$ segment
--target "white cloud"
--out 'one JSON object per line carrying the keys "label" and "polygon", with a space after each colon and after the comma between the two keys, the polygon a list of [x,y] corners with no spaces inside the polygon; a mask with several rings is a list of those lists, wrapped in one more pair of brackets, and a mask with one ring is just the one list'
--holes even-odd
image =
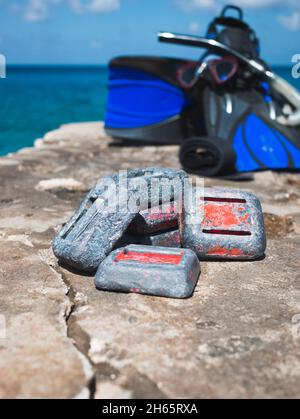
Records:
{"label": "white cloud", "polygon": [[21,13],[25,21],[32,22],[37,22],[47,20],[50,16],[50,11],[51,7],[63,1],[67,4],[73,12],[80,13],[102,13],[106,12],[115,11],[120,8],[120,0],[26,0],[24,7],[19,6],[12,10],[17,13]]}
{"label": "white cloud", "polygon": [[213,9],[217,7],[219,2],[218,0],[176,0],[176,1],[180,8],[181,8],[186,11],[190,11],[196,9]]}
{"label": "white cloud", "polygon": [[91,0],[88,5],[87,7],[90,11],[95,13],[102,12],[106,12],[118,10],[120,7],[120,1],[118,0]]}
{"label": "white cloud", "polygon": [[119,9],[120,7],[120,0],[69,0],[69,4],[72,10],[77,13],[91,12],[92,13],[101,13],[115,11]]}
{"label": "white cloud", "polygon": [[81,13],[83,11],[83,7],[81,1],[82,0],[69,0],[69,4],[71,9],[75,12],[77,13]]}
{"label": "white cloud", "polygon": [[289,15],[282,15],[278,16],[278,20],[283,27],[291,31],[296,31],[300,30],[300,12],[296,11]]}
{"label": "white cloud", "polygon": [[29,0],[26,5],[25,8],[23,16],[26,21],[35,22],[36,22],[48,19],[49,7],[49,1],[41,0]]}
{"label": "white cloud", "polygon": [[[190,11],[197,9],[212,9],[219,10],[223,7],[228,4],[228,0],[174,0],[183,10]],[[263,8],[282,4],[282,0],[231,0],[229,3],[236,5],[242,8]],[[291,6],[299,6],[299,0],[286,0],[284,4]]]}
{"label": "white cloud", "polygon": [[90,47],[94,49],[101,49],[103,47],[103,43],[101,41],[95,40],[90,42]]}
{"label": "white cloud", "polygon": [[243,7],[247,8],[262,8],[275,5],[281,3],[281,0],[241,0],[239,1],[237,0],[232,2],[235,4],[243,8]]}
{"label": "white cloud", "polygon": [[190,33],[195,34],[199,33],[201,28],[200,24],[196,21],[192,21],[191,23],[190,21],[189,27],[189,29],[188,27]]}

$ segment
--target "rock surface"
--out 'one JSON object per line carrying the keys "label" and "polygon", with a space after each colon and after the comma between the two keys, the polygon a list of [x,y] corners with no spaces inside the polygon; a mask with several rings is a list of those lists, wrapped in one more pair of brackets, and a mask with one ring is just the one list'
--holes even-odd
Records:
{"label": "rock surface", "polygon": [[92,276],[82,276],[59,267],[51,251],[51,240],[62,224],[67,221],[85,194],[100,176],[122,169],[156,165],[178,168],[177,147],[122,147],[105,138],[101,123],[67,125],[47,135],[43,141],[37,141],[35,149],[27,149],[0,159],[0,255],[0,398],[40,398],[44,397],[67,398],[157,398],[190,397],[203,398],[236,397],[240,398],[299,397],[300,367],[300,273],[299,265],[300,229],[300,175],[267,173],[256,174],[254,182],[236,182],[206,179],[205,186],[235,187],[256,193],[263,203],[269,240],[265,259],[258,262],[202,263],[202,274],[193,299],[181,301],[142,296],[100,292],[95,289]]}

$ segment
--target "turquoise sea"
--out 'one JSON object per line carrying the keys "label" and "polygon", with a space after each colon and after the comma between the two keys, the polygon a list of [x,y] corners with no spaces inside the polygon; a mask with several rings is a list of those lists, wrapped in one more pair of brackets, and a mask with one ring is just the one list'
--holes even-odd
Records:
{"label": "turquoise sea", "polygon": [[[106,97],[107,69],[105,66],[14,66],[7,68],[7,79],[0,79],[0,96],[1,100],[0,115],[0,156],[24,147],[32,145],[35,139],[42,137],[45,133],[58,127],[64,123],[102,120],[104,116]],[[299,88],[299,80],[293,80],[291,76],[291,68],[277,67],[275,71]]]}
{"label": "turquoise sea", "polygon": [[107,68],[103,66],[94,67],[66,66],[14,66],[7,69],[6,79],[0,79],[0,96],[1,100],[0,115],[0,156],[24,147],[31,146],[35,139],[42,137],[46,132],[58,128],[62,123],[103,120],[106,98]]}

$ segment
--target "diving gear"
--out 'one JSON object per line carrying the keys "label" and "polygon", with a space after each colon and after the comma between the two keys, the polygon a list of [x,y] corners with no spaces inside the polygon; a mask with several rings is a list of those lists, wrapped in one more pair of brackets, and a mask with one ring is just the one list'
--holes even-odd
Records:
{"label": "diving gear", "polygon": [[[209,176],[220,176],[238,174],[268,169],[277,170],[300,170],[300,93],[288,83],[273,73],[267,65],[260,57],[260,45],[257,36],[248,24],[244,22],[241,9],[229,6],[210,24],[206,37],[182,35],[168,32],[159,32],[159,41],[175,44],[205,48],[206,52],[199,60],[192,61],[169,58],[145,57],[122,57],[115,59],[110,63],[109,89],[105,125],[106,133],[114,138],[129,141],[139,141],[156,144],[181,144],[180,159],[186,170]],[[230,10],[238,13],[237,18],[227,15]]]}
{"label": "diving gear", "polygon": [[191,101],[179,78],[180,70],[187,65],[187,61],[174,59],[150,57],[120,57],[113,60],[110,64],[109,88],[105,120],[105,127],[106,133],[114,138],[160,144],[180,144],[185,137],[181,128],[186,125],[185,114],[191,105]]}
{"label": "diving gear", "polygon": [[250,59],[242,55],[241,53],[214,39],[210,39],[194,36],[185,35],[166,32],[160,32],[158,35],[160,42],[177,44],[195,47],[207,48],[216,53],[230,55],[236,58],[240,62],[246,65],[250,71],[259,76],[263,80],[269,83],[272,90],[280,95],[296,109],[287,118],[281,117],[278,118],[278,122],[289,126],[296,126],[300,125],[300,95],[299,91],[283,79],[275,74],[262,63],[251,58]]}
{"label": "diving gear", "polygon": [[213,82],[217,85],[222,85],[232,80],[236,75],[239,69],[239,65],[237,59],[231,56],[227,56],[223,57],[219,57],[213,60],[208,61],[208,68]]}
{"label": "diving gear", "polygon": [[270,99],[254,89],[232,93],[217,93],[209,86],[204,89],[203,100],[203,108],[205,119],[206,135],[201,137],[195,137],[185,140],[182,144],[180,151],[180,160],[185,170],[205,176],[222,176],[237,172],[242,173],[253,172],[263,170],[293,170],[300,169],[300,148],[299,131],[290,127],[288,128],[281,125],[275,120],[277,111],[275,105]]}

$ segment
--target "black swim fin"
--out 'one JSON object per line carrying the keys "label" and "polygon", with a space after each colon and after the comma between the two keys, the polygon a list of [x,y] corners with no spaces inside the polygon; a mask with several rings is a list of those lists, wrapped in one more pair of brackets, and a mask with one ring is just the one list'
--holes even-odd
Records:
{"label": "black swim fin", "polygon": [[206,136],[200,138],[196,137],[183,141],[180,152],[180,159],[183,166],[186,170],[206,176],[222,176],[234,173],[242,173],[266,170],[300,170],[300,129],[283,126],[276,121],[276,105],[261,93],[254,89],[231,94],[227,93],[217,93],[211,87],[207,87],[204,92],[203,103],[206,131]]}

